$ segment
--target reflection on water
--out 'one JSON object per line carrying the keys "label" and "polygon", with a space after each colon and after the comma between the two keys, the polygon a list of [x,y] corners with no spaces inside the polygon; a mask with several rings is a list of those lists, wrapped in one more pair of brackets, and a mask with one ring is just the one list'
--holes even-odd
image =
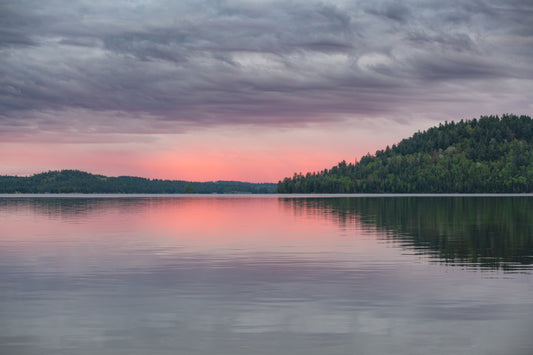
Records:
{"label": "reflection on water", "polygon": [[72,221],[85,218],[90,215],[94,215],[102,213],[107,213],[111,210],[121,210],[135,211],[146,208],[148,203],[154,199],[147,197],[139,197],[135,198],[121,197],[89,197],[61,197],[50,195],[52,197],[21,197],[1,198],[0,194],[0,212],[5,214],[14,212],[31,213],[45,216],[52,219],[61,219],[67,221]]}
{"label": "reflection on water", "polygon": [[449,264],[486,268],[501,268],[505,270],[529,270],[533,262],[533,197],[468,197],[462,196],[434,197],[408,196],[410,197],[398,197],[306,199],[286,199],[286,203],[294,206],[295,210],[304,209],[319,211],[330,216],[342,225],[347,226],[354,221],[362,223],[371,230],[375,229],[384,232],[386,239],[393,241],[403,248],[433,257],[437,261]]}
{"label": "reflection on water", "polygon": [[223,196],[119,197],[0,198],[0,354],[8,354],[346,354],[532,354],[533,344],[530,333],[533,326],[532,219],[532,197],[497,198],[439,197],[308,198]]}

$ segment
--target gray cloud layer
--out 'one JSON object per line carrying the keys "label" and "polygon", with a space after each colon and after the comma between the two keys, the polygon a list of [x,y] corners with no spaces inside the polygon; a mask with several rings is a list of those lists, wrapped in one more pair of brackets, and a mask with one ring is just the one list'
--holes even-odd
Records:
{"label": "gray cloud layer", "polygon": [[[441,111],[481,114],[507,112],[530,113],[533,87],[533,6],[530,1],[381,1],[246,1],[242,0],[154,1],[56,1],[24,0],[13,2],[0,0],[0,125],[3,131],[42,130],[59,131],[66,127],[75,131],[150,132],[183,130],[190,126],[234,124],[279,125],[375,116],[403,117]],[[478,112],[482,106],[498,112]]]}

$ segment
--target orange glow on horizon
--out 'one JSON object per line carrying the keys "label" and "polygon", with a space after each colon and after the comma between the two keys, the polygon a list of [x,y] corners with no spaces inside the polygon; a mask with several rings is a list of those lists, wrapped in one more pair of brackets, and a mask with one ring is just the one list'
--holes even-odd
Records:
{"label": "orange glow on horizon", "polygon": [[215,130],[173,135],[169,134],[134,136],[98,136],[103,142],[74,142],[73,138],[49,137],[31,142],[14,141],[0,142],[0,175],[30,175],[51,170],[75,169],[108,176],[124,175],[173,180],[202,181],[230,180],[252,182],[277,182],[296,173],[313,172],[331,168],[341,161],[353,162],[365,154],[374,152],[408,135],[409,127],[391,125],[384,128],[333,125],[302,128],[298,130],[251,129]]}
{"label": "orange glow on horizon", "polygon": [[81,146],[71,145],[66,149],[61,145],[42,145],[38,143],[20,145],[16,144],[2,144],[0,159],[3,168],[0,175],[30,175],[51,170],[75,169],[108,176],[117,176],[124,175],[173,180],[204,181],[230,180],[252,182],[276,182],[297,172],[306,173],[330,168],[343,159],[341,152],[280,149],[276,151],[252,151],[235,147],[226,150],[207,148],[188,150],[187,148],[144,152],[118,151],[111,149],[87,149]]}

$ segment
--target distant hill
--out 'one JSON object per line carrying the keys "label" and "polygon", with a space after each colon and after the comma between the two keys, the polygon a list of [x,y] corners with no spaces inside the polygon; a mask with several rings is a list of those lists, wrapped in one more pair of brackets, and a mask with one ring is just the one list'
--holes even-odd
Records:
{"label": "distant hill", "polygon": [[200,182],[192,182],[176,180],[162,180],[128,176],[112,177],[92,174],[77,170],[62,170],[45,172],[28,177],[6,176],[0,176],[0,193],[166,193],[170,194],[181,193],[274,193],[276,186],[272,183],[250,183],[234,181]]}
{"label": "distant hill", "polygon": [[533,192],[533,122],[530,116],[503,115],[501,118],[497,116],[484,116],[478,119],[441,124],[426,131],[416,133],[411,137],[383,150],[379,150],[373,155],[368,154],[355,164],[348,164],[344,161],[329,169],[304,175],[299,173],[278,183],[277,192],[282,193],[505,193]]}

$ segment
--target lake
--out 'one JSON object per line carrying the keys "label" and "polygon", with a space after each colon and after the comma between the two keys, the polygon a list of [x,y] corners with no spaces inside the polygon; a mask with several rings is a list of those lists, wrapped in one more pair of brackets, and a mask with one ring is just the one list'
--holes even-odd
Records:
{"label": "lake", "polygon": [[533,354],[533,196],[266,196],[89,196],[0,196],[0,354],[351,354]]}

